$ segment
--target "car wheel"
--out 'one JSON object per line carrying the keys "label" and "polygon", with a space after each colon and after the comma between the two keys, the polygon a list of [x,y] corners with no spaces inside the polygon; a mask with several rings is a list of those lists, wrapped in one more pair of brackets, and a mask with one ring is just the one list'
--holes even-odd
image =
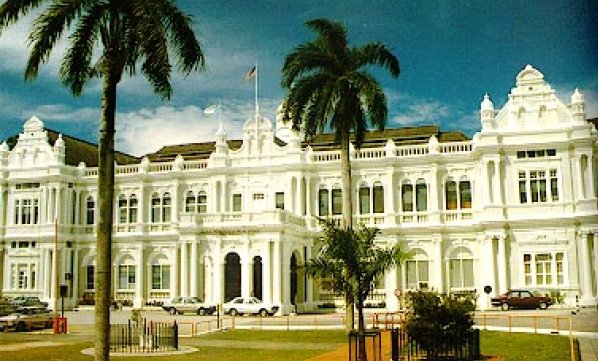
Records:
{"label": "car wheel", "polygon": [[501,309],[505,311],[509,310],[510,307],[509,306],[507,303],[503,303],[501,306]]}
{"label": "car wheel", "polygon": [[25,323],[23,322],[19,322],[21,323],[18,323],[16,327],[16,331],[21,332],[26,331],[27,329],[27,327]]}
{"label": "car wheel", "polygon": [[264,317],[268,316],[268,313],[266,309],[262,309],[259,311],[259,315],[262,317]]}
{"label": "car wheel", "polygon": [[174,308],[170,308],[169,313],[172,315],[176,315],[177,313],[177,312],[176,308],[172,307]]}
{"label": "car wheel", "polygon": [[230,315],[233,316],[238,316],[239,314],[237,310],[235,309],[231,309],[230,311]]}
{"label": "car wheel", "polygon": [[202,307],[203,308],[199,308],[197,312],[198,315],[203,316],[206,314],[206,310]]}
{"label": "car wheel", "polygon": [[538,306],[541,310],[543,310],[547,309],[548,306],[547,303],[543,302],[540,302]]}

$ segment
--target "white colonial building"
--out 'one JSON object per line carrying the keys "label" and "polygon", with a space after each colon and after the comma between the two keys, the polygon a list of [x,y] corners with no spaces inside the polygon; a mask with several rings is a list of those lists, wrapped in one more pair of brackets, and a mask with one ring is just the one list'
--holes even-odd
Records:
{"label": "white colonial building", "polygon": [[[597,189],[598,133],[595,122],[586,120],[583,97],[576,89],[568,104],[561,101],[539,71],[528,65],[518,74],[506,104],[496,111],[487,94],[480,105],[481,130],[471,139],[459,132],[442,132],[436,125],[368,132],[362,150],[352,150],[354,215],[357,223],[381,228],[380,244],[400,244],[413,252],[413,259],[390,271],[376,284],[370,302],[384,302],[388,310],[400,307],[395,292],[426,288],[446,293],[477,293],[480,308],[488,307],[488,298],[482,290],[491,285],[491,296],[518,287],[562,294],[568,304],[596,305],[598,293],[598,210]],[[319,230],[315,216],[341,217],[341,186],[338,149],[332,135],[321,135],[308,144],[278,120],[275,130],[270,120],[256,115],[245,122],[242,140],[229,140],[221,128],[214,142],[169,146],[140,158],[117,153],[113,258],[113,297],[130,300],[136,307],[177,295],[196,296],[216,304],[238,295],[253,295],[282,306],[281,313],[288,313],[295,304],[300,312],[332,299],[300,271],[300,266],[317,252],[314,246]],[[45,128],[41,120],[33,117],[26,121],[22,133],[0,144],[0,272],[0,283],[3,296],[35,295],[53,304],[58,284],[67,286],[67,303],[71,306],[94,297],[95,227],[97,216],[97,159],[95,146]]]}

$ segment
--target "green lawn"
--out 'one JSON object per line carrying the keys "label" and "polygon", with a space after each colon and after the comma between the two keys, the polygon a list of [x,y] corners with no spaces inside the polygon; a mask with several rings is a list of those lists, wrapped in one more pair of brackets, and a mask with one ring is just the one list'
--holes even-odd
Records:
{"label": "green lawn", "polygon": [[[214,360],[225,361],[276,361],[280,360],[301,361],[326,352],[322,349],[313,349],[298,347],[298,343],[306,344],[326,344],[332,348],[338,347],[347,341],[343,331],[263,331],[235,330],[194,338],[181,338],[181,344],[198,348],[199,352],[182,355],[173,355],[162,357],[151,357],[149,361],[210,361]],[[501,357],[503,361],[553,361],[570,360],[569,347],[569,338],[560,336],[519,334],[483,331],[481,335],[481,347],[483,355],[496,355]],[[83,342],[80,337],[41,335],[11,334],[0,334],[0,361],[36,361],[40,360],[57,361],[93,361],[91,356],[81,355],[80,350],[94,346],[91,340]],[[7,352],[2,351],[2,345],[24,341],[40,341],[63,342],[68,344],[54,347],[34,347],[23,350]],[[201,341],[227,341],[228,339],[233,345],[235,341],[251,341],[253,346],[263,344],[264,348],[242,348],[228,347],[200,346]],[[113,358],[120,361],[138,361],[148,358],[130,357]],[[279,348],[265,347],[275,342]]]}
{"label": "green lawn", "polygon": [[503,361],[560,361],[571,360],[570,347],[570,342],[568,337],[555,335],[539,335],[531,334],[482,331],[481,336],[481,350],[483,355],[499,355]]}

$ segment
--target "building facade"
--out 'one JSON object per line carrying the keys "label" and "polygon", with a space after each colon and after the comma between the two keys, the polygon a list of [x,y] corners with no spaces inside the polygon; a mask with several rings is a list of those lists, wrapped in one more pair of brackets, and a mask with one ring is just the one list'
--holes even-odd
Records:
{"label": "building facade", "polygon": [[[368,132],[362,149],[351,149],[354,214],[356,223],[381,228],[380,245],[400,244],[414,256],[377,281],[369,301],[393,310],[400,308],[398,292],[425,288],[452,294],[476,293],[479,308],[489,307],[489,297],[518,286],[562,296],[566,304],[596,305],[598,293],[598,133],[595,122],[586,120],[583,95],[576,90],[567,104],[561,101],[539,71],[528,65],[516,76],[516,83],[502,109],[495,109],[487,94],[480,106],[481,130],[470,139],[460,132],[441,132],[436,125]],[[341,211],[340,153],[332,135],[321,135],[308,143],[277,118],[275,129],[269,119],[255,115],[244,124],[242,140],[229,140],[221,127],[214,142],[169,146],[140,158],[117,153],[113,250],[113,296],[139,307],[178,295],[197,296],[209,303],[221,303],[237,295],[254,296],[281,307],[281,313],[308,311],[334,298],[301,271],[301,265],[315,254],[319,228],[315,216],[339,218]],[[24,122],[23,133],[0,144],[0,280],[3,296],[35,295],[52,304],[63,284],[67,305],[74,306],[93,297],[95,285],[95,225],[97,217],[97,159],[95,146],[45,128],[42,121],[33,117]],[[483,292],[485,285],[493,288],[489,295]]]}

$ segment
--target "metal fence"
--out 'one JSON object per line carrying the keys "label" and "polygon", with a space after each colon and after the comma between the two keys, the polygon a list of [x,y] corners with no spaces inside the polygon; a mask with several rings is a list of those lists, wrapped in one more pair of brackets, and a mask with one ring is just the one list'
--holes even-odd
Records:
{"label": "metal fence", "polygon": [[178,325],[176,321],[172,323],[147,321],[143,319],[138,322],[132,322],[129,320],[127,324],[121,324],[111,325],[110,332],[110,352],[137,353],[144,353],[161,352],[178,350]]}
{"label": "metal fence", "polygon": [[409,337],[408,333],[402,328],[396,328],[391,330],[391,361],[408,360],[456,360],[463,361],[476,360],[480,359],[480,331],[476,329],[469,333],[464,341],[456,339],[444,339],[436,344],[431,344],[425,349],[417,342]]}

